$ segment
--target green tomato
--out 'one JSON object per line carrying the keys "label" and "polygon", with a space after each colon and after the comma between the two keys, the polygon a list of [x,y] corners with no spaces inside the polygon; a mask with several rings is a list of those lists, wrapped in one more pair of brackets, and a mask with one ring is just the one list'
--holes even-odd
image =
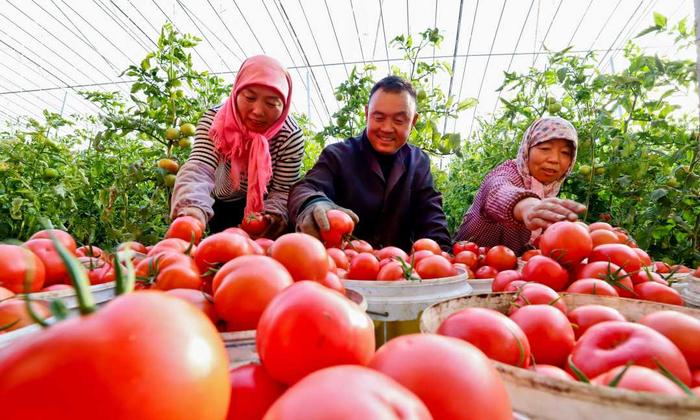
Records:
{"label": "green tomato", "polygon": [[180,125],[179,129],[182,134],[182,135],[187,137],[195,135],[196,129],[195,125],[191,123],[185,123],[181,125]]}
{"label": "green tomato", "polygon": [[0,162],[0,172],[6,172],[10,169],[10,165],[6,162]]}
{"label": "green tomato", "polygon": [[43,177],[46,179],[53,179],[58,177],[59,176],[59,172],[56,169],[52,168],[48,168],[44,170]]}
{"label": "green tomato", "polygon": [[591,171],[591,167],[588,165],[581,165],[579,168],[579,173],[584,176],[586,176],[590,175]]}
{"label": "green tomato", "polygon": [[183,138],[181,138],[178,142],[179,147],[183,148],[187,148],[191,147],[192,143],[192,142],[191,138],[187,137]]}
{"label": "green tomato", "polygon": [[342,101],[343,99],[343,95],[341,93],[337,93],[335,96],[335,99],[338,101]]}
{"label": "green tomato", "polygon": [[595,170],[596,175],[601,175],[605,174],[606,170],[605,167],[596,167]]}
{"label": "green tomato", "polygon": [[179,137],[180,133],[179,129],[176,127],[168,127],[165,132],[165,136],[167,140],[173,140]]}
{"label": "green tomato", "polygon": [[170,188],[174,187],[176,178],[176,175],[170,174],[168,174],[164,176],[164,183],[166,186],[166,187]]}
{"label": "green tomato", "polygon": [[546,105],[550,105],[557,102],[556,98],[550,96],[545,99],[545,103]]}
{"label": "green tomato", "polygon": [[668,187],[673,188],[678,188],[680,184],[680,182],[675,178],[669,178],[666,184]]}
{"label": "green tomato", "polygon": [[427,92],[424,90],[422,89],[418,91],[417,95],[417,99],[419,102],[423,101],[427,99]]}
{"label": "green tomato", "polygon": [[555,114],[561,111],[562,106],[561,105],[559,102],[555,102],[550,104],[549,104],[547,109],[550,114]]}

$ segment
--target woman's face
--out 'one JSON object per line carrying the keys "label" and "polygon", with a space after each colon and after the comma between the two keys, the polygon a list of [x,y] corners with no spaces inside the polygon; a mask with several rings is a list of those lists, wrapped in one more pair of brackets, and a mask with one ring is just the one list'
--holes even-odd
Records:
{"label": "woman's face", "polygon": [[279,119],[283,112],[284,104],[282,100],[278,95],[275,90],[265,87],[259,86],[248,86],[240,91],[236,98],[236,105],[244,125],[251,131],[259,133],[263,133],[268,129]]}
{"label": "woman's face", "polygon": [[529,150],[529,158],[528,167],[530,174],[536,178],[540,183],[547,184],[559,180],[566,172],[571,165],[573,154],[573,149],[570,141],[562,139],[553,139],[536,145]]}

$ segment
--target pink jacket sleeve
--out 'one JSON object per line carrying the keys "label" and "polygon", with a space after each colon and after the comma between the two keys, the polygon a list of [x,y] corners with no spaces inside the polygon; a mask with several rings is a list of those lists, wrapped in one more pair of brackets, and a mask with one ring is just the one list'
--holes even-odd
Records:
{"label": "pink jacket sleeve", "polygon": [[522,186],[522,180],[516,169],[504,165],[497,168],[493,171],[485,178],[481,188],[483,188],[485,193],[485,201],[481,211],[482,216],[488,220],[496,222],[513,224],[518,223],[513,216],[513,210],[516,204],[525,198],[532,197],[539,198],[536,194]]}

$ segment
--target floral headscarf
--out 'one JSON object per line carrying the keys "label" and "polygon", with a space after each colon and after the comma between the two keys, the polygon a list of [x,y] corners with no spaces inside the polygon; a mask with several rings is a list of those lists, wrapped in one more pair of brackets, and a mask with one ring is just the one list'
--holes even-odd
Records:
{"label": "floral headscarf", "polygon": [[[570,174],[575,163],[577,150],[578,140],[577,132],[570,122],[560,117],[542,117],[533,122],[525,132],[522,138],[516,162],[518,170],[524,181],[525,187],[537,194],[541,198],[554,197],[558,195],[561,186],[566,177]],[[528,166],[529,156],[529,152],[531,148],[541,143],[556,139],[562,139],[570,141],[573,147],[572,159],[569,167],[559,180],[547,184],[543,184],[530,174]]]}

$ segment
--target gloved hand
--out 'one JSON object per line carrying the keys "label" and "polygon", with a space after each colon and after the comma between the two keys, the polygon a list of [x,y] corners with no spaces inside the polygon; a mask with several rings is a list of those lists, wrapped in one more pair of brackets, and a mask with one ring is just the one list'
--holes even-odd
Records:
{"label": "gloved hand", "polygon": [[339,206],[329,200],[322,200],[312,203],[306,207],[298,217],[296,230],[313,236],[321,240],[320,230],[329,231],[330,225],[326,213],[333,209],[341,211],[349,215],[356,225],[359,221],[359,217],[351,210]]}
{"label": "gloved hand", "polygon": [[282,215],[273,211],[263,210],[263,216],[267,222],[267,226],[264,231],[260,233],[259,237],[269,238],[274,240],[281,235],[287,230],[288,226],[288,220],[286,215]]}
{"label": "gloved hand", "polygon": [[195,218],[201,223],[203,227],[207,227],[207,219],[205,213],[200,209],[196,207],[187,207],[180,210],[177,217],[186,216],[190,216]]}

